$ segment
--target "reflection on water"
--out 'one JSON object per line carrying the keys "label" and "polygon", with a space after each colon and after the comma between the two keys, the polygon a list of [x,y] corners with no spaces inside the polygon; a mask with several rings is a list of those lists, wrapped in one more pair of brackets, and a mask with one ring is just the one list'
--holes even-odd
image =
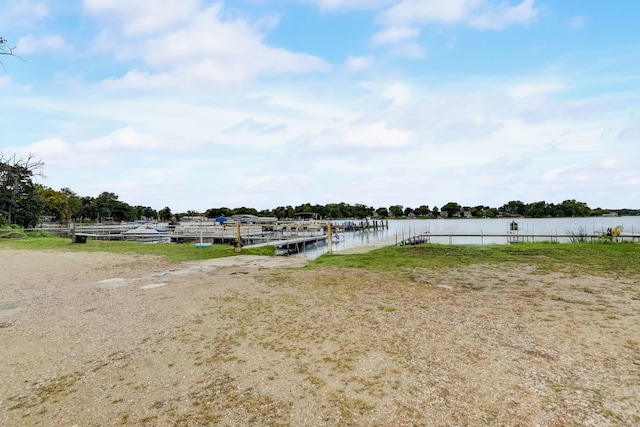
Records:
{"label": "reflection on water", "polygon": [[[508,244],[506,235],[510,233],[510,223],[515,220],[518,224],[518,232],[524,235],[554,236],[582,232],[592,235],[604,234],[608,228],[623,227],[624,235],[640,235],[640,216],[620,217],[558,218],[507,218],[485,219],[440,219],[418,220],[388,220],[388,229],[355,231],[338,233],[338,240],[331,243],[334,254],[354,247],[373,245],[380,246],[393,245],[401,241],[423,233],[442,235],[430,239],[431,243],[448,244]],[[315,259],[329,250],[326,243],[307,247],[304,252],[293,256]],[[534,241],[550,240],[550,237],[540,237]],[[467,233],[475,236],[463,236],[455,235]]]}

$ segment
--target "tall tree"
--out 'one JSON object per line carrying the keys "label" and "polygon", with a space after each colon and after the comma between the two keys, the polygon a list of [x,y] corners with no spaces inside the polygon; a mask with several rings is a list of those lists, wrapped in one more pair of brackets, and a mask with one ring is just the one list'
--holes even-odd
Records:
{"label": "tall tree", "polygon": [[165,207],[159,210],[158,213],[158,218],[159,216],[161,221],[169,221],[173,215],[171,212],[171,208],[169,206],[165,206]]}
{"label": "tall tree", "polygon": [[69,200],[66,194],[41,185],[37,185],[38,190],[43,203],[43,214],[51,217],[55,221],[61,224],[67,224],[71,215],[71,210],[69,206]]}
{"label": "tall tree", "polygon": [[384,207],[380,207],[375,211],[379,217],[383,217],[384,218],[389,217],[389,213],[388,208]]}
{"label": "tall tree", "polygon": [[20,157],[16,154],[7,156],[0,152],[0,213],[5,217],[7,222],[16,224],[26,227],[32,227],[36,225],[43,209],[42,200],[34,182],[34,177],[44,177],[42,170],[45,163],[37,159],[34,154],[30,154],[25,157]]}
{"label": "tall tree", "polygon": [[389,212],[391,216],[396,217],[402,217],[404,212],[404,207],[401,205],[393,205],[389,207]]}
{"label": "tall tree", "polygon": [[74,191],[67,187],[60,188],[60,192],[66,195],[68,203],[69,209],[69,213],[70,219],[76,219],[80,217],[83,205],[82,200]]}
{"label": "tall tree", "polygon": [[456,217],[460,215],[462,210],[462,206],[456,202],[448,202],[448,203],[441,207],[441,212],[447,212],[449,218],[456,216]]}
{"label": "tall tree", "polygon": [[512,216],[523,216],[525,213],[525,204],[522,202],[517,200],[515,201],[510,201],[499,208],[505,215]]}
{"label": "tall tree", "polygon": [[419,216],[423,216],[423,217],[432,215],[431,214],[431,211],[428,205],[422,205],[418,207],[416,211]]}

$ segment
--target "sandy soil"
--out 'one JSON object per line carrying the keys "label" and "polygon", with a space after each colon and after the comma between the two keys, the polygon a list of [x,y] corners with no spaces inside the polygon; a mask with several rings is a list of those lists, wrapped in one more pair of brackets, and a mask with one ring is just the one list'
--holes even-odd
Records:
{"label": "sandy soil", "polygon": [[14,426],[197,425],[381,425],[636,426],[640,425],[640,289],[638,280],[545,273],[525,268],[475,267],[447,272],[419,271],[400,276],[351,270],[298,270],[304,259],[239,257],[174,265],[152,256],[0,250],[0,425]]}

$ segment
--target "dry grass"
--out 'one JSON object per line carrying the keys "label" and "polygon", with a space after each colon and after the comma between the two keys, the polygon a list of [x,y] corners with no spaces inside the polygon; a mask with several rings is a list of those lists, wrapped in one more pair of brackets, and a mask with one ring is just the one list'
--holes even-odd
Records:
{"label": "dry grass", "polygon": [[[59,280],[45,302],[25,289],[11,299],[24,307],[0,333],[0,338],[15,347],[0,351],[5,366],[0,369],[0,424],[7,425],[246,425],[468,425],[640,425],[640,305],[638,285],[634,280],[556,273],[541,274],[537,268],[493,266],[441,270],[420,269],[404,275],[353,269],[265,270],[230,268],[176,275],[163,287],[141,291],[142,281],[98,292],[99,279],[124,276],[127,266],[120,271],[102,271],[70,287]],[[149,261],[137,276],[167,268]]]}

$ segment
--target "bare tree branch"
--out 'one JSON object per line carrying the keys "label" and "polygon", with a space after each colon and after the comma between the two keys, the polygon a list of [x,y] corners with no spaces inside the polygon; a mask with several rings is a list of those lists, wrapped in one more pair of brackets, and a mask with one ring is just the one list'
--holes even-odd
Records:
{"label": "bare tree branch", "polygon": [[[8,43],[8,40],[3,37],[0,36],[0,55],[3,55],[12,56],[24,61],[24,59],[14,53],[16,46],[11,47]],[[0,64],[5,71],[6,71],[6,67],[5,69],[4,64],[1,60]]]}
{"label": "bare tree branch", "polygon": [[0,165],[6,165],[12,167],[18,167],[23,169],[32,176],[37,176],[42,178],[46,178],[43,172],[43,170],[45,163],[41,160],[37,159],[36,153],[31,153],[20,158],[17,153],[8,156],[0,151]]}

